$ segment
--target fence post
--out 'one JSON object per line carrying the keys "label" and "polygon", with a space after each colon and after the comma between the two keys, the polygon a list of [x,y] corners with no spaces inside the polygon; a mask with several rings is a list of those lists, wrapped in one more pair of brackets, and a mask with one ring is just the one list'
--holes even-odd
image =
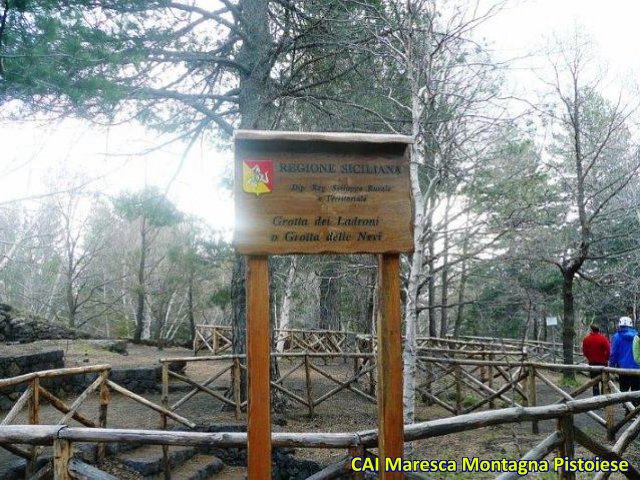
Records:
{"label": "fence post", "polygon": [[457,364],[454,366],[455,384],[456,411],[458,415],[462,413],[462,387],[461,378],[462,374],[461,370],[462,368],[460,364]]}
{"label": "fence post", "polygon": [[[359,362],[360,360],[358,356],[354,356],[353,359],[353,375],[354,377],[358,374],[359,370]],[[356,348],[355,353],[359,353],[356,345]]]}
{"label": "fence post", "polygon": [[[34,425],[39,425],[39,402],[40,384],[39,377],[35,377],[31,382],[30,386],[32,393],[29,399],[28,407],[29,419],[29,424]],[[28,478],[36,472],[37,465],[38,447],[33,445],[30,449],[30,457],[27,463],[25,473],[25,478]]]}
{"label": "fence post", "polygon": [[[568,414],[558,418],[558,427],[564,439],[558,449],[558,457],[562,458],[566,457],[567,461],[572,461],[575,454],[575,450],[573,422],[573,414]],[[562,466],[558,471],[558,480],[576,480],[575,472],[571,471],[566,471]]]}
{"label": "fence post", "polygon": [[[605,408],[607,436],[608,441],[615,441],[615,430],[614,432],[615,422],[613,405],[607,405]],[[611,394],[610,380],[610,376],[608,371],[602,371],[601,378],[602,383],[601,388],[602,394]]]}
{"label": "fence post", "polygon": [[240,361],[237,355],[234,359],[234,363],[232,375],[233,377],[232,379],[233,395],[235,406],[235,416],[236,420],[240,418],[241,412],[241,406],[242,402],[241,391],[241,372]]}
{"label": "fence post", "polygon": [[[108,406],[110,402],[110,393],[107,382],[110,371],[106,370],[100,373],[102,381],[100,385],[100,395],[99,418],[99,428],[107,428],[107,420]],[[106,443],[99,443],[97,447],[97,459],[98,463],[103,462],[106,456]]]}
{"label": "fence post", "polygon": [[[352,459],[357,457],[361,458],[365,458],[365,447],[361,445],[357,445],[350,447],[349,451],[349,455]],[[352,471],[351,476],[352,480],[364,480],[364,472],[358,471]],[[348,466],[351,468],[351,465]]]}
{"label": "fence post", "polygon": [[[494,378],[492,365],[489,365],[487,371],[488,369],[488,387],[493,390],[493,378]],[[495,402],[492,398],[489,403],[489,408],[494,410],[495,406]],[[489,360],[494,360],[495,358],[494,354],[490,352],[489,356]]]}
{"label": "fence post", "polygon": [[[162,362],[162,400],[161,398],[162,405],[165,410],[169,409],[168,393],[169,389],[169,366],[168,362]],[[171,480],[171,475],[168,451],[168,445],[162,445],[164,478],[166,480]],[[161,414],[161,429],[166,430],[168,424],[166,415],[163,411]]]}
{"label": "fence post", "polygon": [[307,399],[309,411],[309,416],[311,419],[314,415],[314,403],[312,393],[311,372],[310,374],[309,358],[306,353],[304,358],[305,364],[305,373],[306,389]]}
{"label": "fence post", "polygon": [[54,480],[72,480],[68,470],[69,462],[71,458],[71,445],[70,441],[62,439],[54,439]]}
{"label": "fence post", "polygon": [[212,341],[213,354],[216,355],[218,354],[219,344],[218,328],[214,328],[213,330]]}
{"label": "fence post", "polygon": [[[429,395],[433,395],[433,380],[434,378],[433,365],[430,361],[426,361],[425,363],[426,369],[425,367],[426,373],[426,390]],[[433,401],[431,396],[428,396],[425,403],[429,406],[433,405]]]}
{"label": "fence post", "polygon": [[[537,405],[536,377],[535,372],[535,367],[530,364],[528,368],[528,390],[527,394],[528,400],[528,406],[533,407]],[[532,420],[532,434],[539,434],[539,425],[537,420]]]}

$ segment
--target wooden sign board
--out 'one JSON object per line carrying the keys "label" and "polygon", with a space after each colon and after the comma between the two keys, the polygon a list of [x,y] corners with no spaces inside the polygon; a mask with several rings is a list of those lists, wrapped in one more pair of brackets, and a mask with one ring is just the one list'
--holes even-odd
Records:
{"label": "wooden sign board", "polygon": [[235,225],[234,245],[238,253],[252,255],[307,253],[400,253],[413,251],[413,207],[410,185],[409,149],[410,137],[396,135],[239,131],[235,135]]}

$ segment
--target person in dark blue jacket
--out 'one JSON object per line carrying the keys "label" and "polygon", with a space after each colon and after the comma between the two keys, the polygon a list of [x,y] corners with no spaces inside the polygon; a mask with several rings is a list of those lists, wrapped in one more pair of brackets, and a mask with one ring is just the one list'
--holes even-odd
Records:
{"label": "person in dark blue jacket", "polygon": [[[633,339],[638,333],[633,326],[632,318],[624,316],[619,319],[619,328],[612,338],[611,354],[609,360],[609,367],[629,369],[639,369],[640,367],[635,361],[633,357]],[[635,375],[619,375],[620,392],[640,390],[640,377]]]}

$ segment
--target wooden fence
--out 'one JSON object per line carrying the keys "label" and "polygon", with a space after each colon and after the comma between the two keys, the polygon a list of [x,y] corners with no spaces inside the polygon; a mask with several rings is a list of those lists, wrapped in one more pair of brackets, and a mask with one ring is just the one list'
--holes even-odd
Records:
{"label": "wooden fence", "polygon": [[[280,343],[283,352],[289,353],[298,352],[331,353],[374,353],[376,339],[370,335],[346,331],[330,330],[288,329],[275,329],[274,334],[274,343]],[[561,344],[536,340],[466,336],[454,338],[418,336],[416,340],[417,348],[444,348],[458,350],[491,350],[505,352],[520,352],[526,349],[530,358],[543,362],[562,363],[563,356]],[[221,325],[196,325],[193,347],[194,356],[203,351],[213,355],[232,353],[232,327]],[[574,357],[582,362],[583,357],[579,348],[574,346]]]}
{"label": "wooden fence", "polygon": [[[530,356],[542,361],[556,363],[562,363],[563,359],[563,348],[562,343],[527,339],[515,339],[496,337],[470,336],[461,336],[456,338],[448,337],[449,341],[460,342],[460,341],[484,345],[498,345],[502,347],[527,348]],[[580,360],[584,359],[580,346],[574,343],[574,358]]]}
{"label": "wooden fence", "polygon": [[[556,420],[556,429],[520,459],[542,461],[553,452],[570,462],[575,458],[575,445],[581,445],[595,455],[607,460],[622,461],[628,447],[640,431],[640,417],[635,418],[612,448],[599,443],[575,425],[574,419],[575,415],[634,401],[640,401],[640,391],[605,395],[541,407],[518,407],[461,415],[454,417],[406,425],[404,431],[405,443],[499,425],[524,422],[536,422],[552,419]],[[74,443],[89,442],[100,443],[118,442],[162,445],[166,447],[178,445],[235,448],[246,446],[247,434],[234,432],[205,433],[149,430],[119,430],[99,428],[29,425],[12,426],[2,425],[0,429],[0,441],[4,444],[26,444],[34,448],[41,446],[54,446],[53,470],[55,480],[84,479],[72,455]],[[355,432],[335,433],[272,433],[273,446],[281,447],[342,449],[346,451],[346,456],[306,480],[329,480],[351,473],[352,478],[362,480],[363,473],[351,471],[351,460],[352,456],[375,457],[368,449],[377,447],[378,441],[378,432],[373,430]],[[575,480],[575,472],[561,466],[558,470],[558,480]],[[640,480],[640,473],[629,459],[629,469],[624,474],[627,479]],[[508,471],[497,475],[497,480],[509,480],[519,478],[519,473]],[[606,480],[610,474],[598,471],[594,478],[598,480]],[[423,477],[406,472],[405,479],[419,479]]]}
{"label": "wooden fence", "polygon": [[[314,415],[316,407],[343,391],[349,391],[372,403],[376,403],[374,373],[376,369],[373,354],[341,353],[312,353],[273,353],[272,357],[286,362],[280,362],[281,373],[278,379],[271,381],[271,387],[292,401],[305,407],[310,416]],[[168,411],[174,412],[184,405],[198,393],[203,393],[220,402],[233,408],[237,419],[246,405],[246,395],[241,395],[240,386],[241,373],[247,369],[244,363],[245,355],[216,355],[218,356],[169,358],[159,359],[162,365],[163,395],[163,404]],[[187,369],[190,364],[207,362],[217,367],[211,369],[214,373],[204,380],[198,380],[185,373],[174,372],[169,369],[170,365],[177,362],[187,364]],[[353,360],[353,374],[345,379],[330,371],[327,365],[332,360]],[[304,397],[297,394],[285,383],[294,373],[304,369]],[[176,383],[185,383],[193,388],[170,406],[168,400],[170,389]],[[321,378],[332,385],[330,390],[320,395],[314,387]],[[358,382],[364,378],[368,380],[368,391],[363,391]],[[225,388],[231,395],[225,395],[219,392]]]}
{"label": "wooden fence", "polygon": [[[275,329],[274,334],[274,343],[281,343],[283,352],[344,353],[354,349],[348,344],[352,344],[357,334],[348,331],[326,330],[292,329]],[[231,352],[232,346],[232,327],[216,325],[196,325],[195,335],[193,345],[194,357],[201,351],[205,350],[214,355],[222,354],[226,352]]]}
{"label": "wooden fence", "polygon": [[[511,348],[491,350],[491,346],[464,345],[444,342],[439,344],[423,344],[419,351],[417,393],[427,401],[439,406],[448,417],[405,427],[405,438],[410,441],[502,423],[530,421],[533,433],[538,433],[538,421],[551,418],[557,419],[557,430],[522,458],[540,460],[555,450],[571,458],[577,443],[604,459],[620,460],[640,430],[640,408],[630,401],[640,402],[640,392],[620,394],[612,378],[615,374],[640,375],[640,371],[581,365],[563,365],[530,361],[526,350]],[[209,357],[162,358],[162,404],[157,404],[109,380],[110,365],[99,365],[38,372],[0,381],[0,389],[22,385],[27,386],[12,409],[0,423],[0,446],[27,459],[27,478],[40,478],[53,468],[55,478],[84,478],[72,473],[80,467],[70,459],[73,443],[84,441],[99,443],[98,458],[104,458],[105,442],[118,441],[162,444],[165,461],[165,478],[170,478],[168,446],[210,441],[209,445],[242,446],[246,445],[246,435],[237,433],[211,434],[115,430],[107,430],[107,413],[112,391],[159,413],[162,428],[167,429],[171,420],[193,430],[197,422],[179,414],[178,410],[197,394],[206,394],[214,400],[232,407],[238,416],[246,404],[239,389],[244,356],[218,355]],[[308,352],[273,354],[280,361],[281,375],[270,386],[314,415],[318,406],[341,392],[350,392],[370,402],[375,402],[375,356],[370,353],[352,353],[332,354]],[[274,445],[310,448],[346,448],[349,455],[310,478],[314,480],[328,479],[349,470],[349,459],[353,456],[374,455],[366,449],[376,446],[377,432],[368,431],[342,434],[274,434]],[[96,379],[69,405],[41,385],[41,379],[96,373]],[[574,415],[585,414],[602,428],[613,446],[602,444],[574,425]],[[63,414],[55,430],[41,430],[40,403],[44,399]],[[39,471],[35,471],[43,440],[43,433],[53,447],[57,465],[48,465]],[[100,406],[97,420],[90,418],[79,410],[89,395],[100,393]],[[553,376],[566,371],[576,372],[578,382],[571,391],[565,391]],[[197,362],[215,365],[207,379],[192,378],[188,367]],[[353,361],[353,371],[345,378],[338,377],[331,367],[336,361]],[[296,371],[304,370],[304,393],[300,396],[287,382]],[[168,401],[171,388],[178,383],[184,383],[193,388],[172,404]],[[600,384],[603,396],[584,399],[577,399],[596,384]],[[30,426],[10,426],[26,406]],[[629,412],[616,421],[613,407],[623,403]],[[185,372],[173,372],[170,366],[175,362],[186,362]],[[63,427],[73,419],[88,428]],[[228,387],[230,377],[234,388],[221,394],[221,380]],[[631,469],[626,477],[640,480],[637,470]],[[560,472],[560,479],[573,479],[572,472]],[[320,380],[331,387],[319,395]],[[542,392],[546,395],[545,406],[538,406]],[[517,477],[506,473],[498,477],[502,480]],[[483,407],[503,409],[476,412]],[[605,473],[596,475],[597,480],[608,478]],[[353,472],[353,478],[362,479],[360,472]],[[597,408],[604,408],[604,417],[597,412]]]}
{"label": "wooden fence", "polygon": [[[55,423],[61,427],[74,420],[88,428],[107,428],[108,409],[111,399],[111,392],[116,392],[129,399],[159,413],[161,421],[166,428],[166,419],[169,418],[190,428],[194,428],[196,424],[108,379],[111,366],[106,364],[92,366],[63,368],[30,373],[10,378],[0,379],[0,390],[11,387],[24,390],[11,409],[0,422],[0,427],[7,427],[19,417],[23,410],[27,408],[27,420],[30,425],[36,426],[42,424],[41,411],[42,400],[46,402],[64,415]],[[57,396],[42,385],[43,380],[64,379],[71,381],[72,377],[95,374],[96,378],[70,404]],[[38,460],[43,448],[31,445],[30,449],[16,444],[17,442],[5,442],[0,439],[0,446],[10,452],[27,460],[25,478],[43,478],[51,474],[51,464],[46,465],[36,472]],[[94,420],[79,410],[93,393],[99,394],[99,405],[98,418]],[[106,452],[104,444],[98,444],[97,461],[104,460]]]}
{"label": "wooden fence", "polygon": [[[434,347],[422,342],[417,358],[416,393],[425,403],[440,406],[446,415],[469,413],[484,407],[535,405],[539,385],[545,385],[555,393],[563,390],[545,372],[557,372],[567,369],[562,365],[530,361],[527,350],[510,349],[490,350],[491,345],[477,346],[464,345],[464,349]],[[331,353],[300,352],[296,353],[273,353],[271,358],[278,359],[281,371],[280,378],[271,380],[271,387],[294,403],[303,406],[312,417],[318,406],[338,394],[350,392],[372,403],[376,403],[376,370],[375,355],[371,353]],[[203,393],[234,410],[237,418],[246,406],[245,395],[240,390],[240,376],[245,369],[244,355],[218,355],[203,357],[166,358],[160,360],[163,370],[164,407],[174,413],[197,394]],[[204,379],[170,371],[169,365],[174,362],[186,363],[187,367],[195,362],[212,364],[211,375]],[[169,393],[174,383],[185,383],[193,388],[171,406],[167,403]],[[298,394],[288,382],[294,373],[303,370],[304,394]],[[336,362],[353,361],[353,369],[349,375],[338,375],[332,369]],[[592,387],[595,381],[590,380],[588,384],[577,387],[575,392],[564,393],[572,398]],[[574,366],[576,371],[586,375],[592,366]],[[328,384],[331,388],[322,394],[317,393]]]}

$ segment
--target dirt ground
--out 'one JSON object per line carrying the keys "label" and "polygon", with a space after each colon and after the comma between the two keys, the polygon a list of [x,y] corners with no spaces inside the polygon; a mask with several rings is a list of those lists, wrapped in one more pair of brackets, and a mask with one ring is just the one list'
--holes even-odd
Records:
{"label": "dirt ground", "polygon": [[[518,459],[555,429],[555,421],[540,422],[540,434],[532,435],[530,423],[490,427],[444,437],[437,437],[413,443],[413,459],[436,459],[461,461],[462,457],[479,457],[484,460],[508,458]],[[315,408],[315,417],[309,419],[307,407],[290,400],[284,412],[274,414],[274,431],[305,432],[348,432],[376,427],[376,406],[355,393],[344,390]],[[38,350],[57,348],[65,350],[67,366],[107,363],[117,366],[132,366],[155,365],[160,357],[192,356],[188,349],[171,348],[160,352],[150,347],[130,346],[128,357],[94,348],[80,341],[72,342],[60,341],[39,345]],[[108,427],[159,429],[160,414],[121,395],[114,394],[109,408]],[[202,393],[198,393],[178,409],[177,413],[197,423],[246,424],[246,417],[244,413],[236,420],[233,412],[224,408],[221,402]],[[229,361],[191,362],[185,373],[194,380],[203,381],[227,366]],[[298,456],[326,464],[337,461],[346,455],[347,451],[298,449]],[[317,366],[337,377],[347,379],[353,374],[353,363],[337,360],[325,366],[322,360],[314,360]],[[285,387],[305,399],[305,368],[299,368],[284,381]],[[443,409],[417,402],[416,422],[449,416]],[[605,443],[603,428],[586,415],[577,415],[576,424],[585,431]],[[495,473],[452,473],[429,475],[429,479],[487,479],[496,477]],[[313,397],[317,398],[334,388],[335,384],[313,373]],[[63,415],[45,403],[42,408],[41,423],[56,423]],[[80,410],[91,418],[97,418],[98,402],[97,395],[92,395]],[[542,388],[538,394],[538,405],[557,401],[557,395]],[[229,383],[229,373],[226,373],[209,387],[223,394]],[[188,387],[183,383],[181,388],[171,388],[170,403],[176,402],[188,392]],[[640,450],[632,444],[625,457],[640,466]],[[296,366],[296,361],[282,360],[280,366],[281,374]],[[543,480],[555,478],[553,474],[533,474],[528,477]],[[576,458],[594,458],[591,454],[579,448],[576,452]],[[145,394],[144,398],[160,404],[160,394]],[[0,455],[0,465],[13,457],[3,451]],[[26,411],[13,424],[26,423]],[[360,388],[366,391],[368,384],[365,376],[360,382]],[[578,474],[578,480],[593,478],[588,474]],[[618,419],[623,415],[622,407],[616,407]],[[609,478],[617,480],[625,477],[614,474]]]}

